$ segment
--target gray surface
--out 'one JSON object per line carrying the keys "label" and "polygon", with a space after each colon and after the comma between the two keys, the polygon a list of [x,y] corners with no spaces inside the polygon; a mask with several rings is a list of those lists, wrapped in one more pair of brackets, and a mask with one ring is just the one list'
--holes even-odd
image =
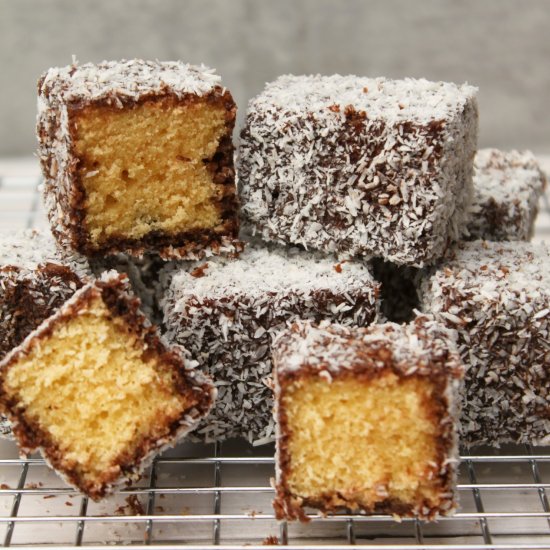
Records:
{"label": "gray surface", "polygon": [[261,90],[265,81],[287,72],[353,73],[372,76],[413,76],[461,82],[466,80],[480,87],[481,146],[530,148],[541,153],[550,151],[550,123],[546,103],[550,82],[548,63],[550,56],[550,0],[379,0],[230,0],[0,0],[0,156],[29,154],[34,150],[35,82],[41,72],[50,66],[70,63],[72,53],[82,62],[135,57],[169,59],[177,58],[216,67],[233,93],[243,113],[247,100]]}

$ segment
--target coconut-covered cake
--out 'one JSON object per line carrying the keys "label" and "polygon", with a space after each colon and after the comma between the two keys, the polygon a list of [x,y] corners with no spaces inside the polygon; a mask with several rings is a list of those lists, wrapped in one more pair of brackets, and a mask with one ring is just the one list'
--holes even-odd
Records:
{"label": "coconut-covered cake", "polygon": [[537,205],[546,183],[546,178],[534,155],[528,151],[502,151],[495,149],[482,149],[477,152],[474,163],[474,197],[471,216],[467,228],[470,240],[483,239],[494,241],[519,240],[529,240],[532,236],[538,209]]}
{"label": "coconut-covered cake", "polygon": [[242,132],[239,159],[239,189],[244,220],[267,241],[290,243],[346,256],[379,257],[395,263],[421,267],[434,261],[443,253],[451,240],[459,238],[467,215],[472,193],[472,161],[476,150],[477,130],[476,89],[472,86],[412,79],[396,80],[350,76],[294,76],[286,75],[267,85],[263,92],[249,103],[245,125]]}
{"label": "coconut-covered cake", "polygon": [[39,154],[45,181],[45,200],[53,233],[63,245],[91,257],[123,252],[139,256],[148,251],[168,257],[194,257],[230,248],[238,233],[237,203],[235,193],[232,134],[237,109],[232,97],[213,70],[177,62],[131,60],[51,68],[41,78],[38,85],[38,126]]}
{"label": "coconut-covered cake", "polygon": [[129,283],[125,276],[110,272],[82,287],[52,316],[45,321],[0,362],[0,405],[12,423],[14,435],[24,454],[40,450],[47,462],[69,483],[96,500],[110,492],[116,484],[136,478],[157,452],[178,441],[206,415],[215,397],[215,391],[210,380],[189,363],[180,349],[169,348],[139,310],[139,300],[129,293]]}
{"label": "coconut-covered cake", "polygon": [[420,317],[408,326],[389,323],[362,328],[343,327],[326,323],[319,326],[299,321],[274,340],[273,351],[277,425],[276,492],[274,506],[278,519],[307,519],[304,508],[312,507],[328,513],[343,510],[354,512],[381,513],[430,519],[454,513],[456,505],[455,496],[456,470],[458,461],[458,419],[463,368],[454,341],[454,334],[429,318]]}
{"label": "coconut-covered cake", "polygon": [[465,382],[465,400],[462,419],[462,442],[467,445],[513,443],[550,444],[550,248],[543,243],[473,241],[459,245],[422,286],[423,310],[434,315],[437,320],[448,327],[457,330],[459,350],[467,370]]}
{"label": "coconut-covered cake", "polygon": [[165,292],[161,302],[167,336],[187,349],[202,368],[212,376],[218,389],[218,399],[211,414],[194,434],[209,441],[241,436],[256,444],[274,439],[274,424],[272,414],[273,400],[271,386],[271,341],[275,334],[288,323],[300,319],[319,321],[327,319],[344,324],[363,326],[376,321],[378,310],[378,286],[365,265],[352,262],[340,263],[333,258],[316,256],[297,249],[271,249],[248,247],[239,259],[211,261],[186,268],[180,266],[163,275]]}

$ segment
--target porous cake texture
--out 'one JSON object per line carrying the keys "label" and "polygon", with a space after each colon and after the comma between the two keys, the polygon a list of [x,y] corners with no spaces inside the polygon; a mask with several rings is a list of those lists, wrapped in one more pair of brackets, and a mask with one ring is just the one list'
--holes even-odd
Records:
{"label": "porous cake texture", "polygon": [[535,157],[530,151],[502,151],[495,149],[482,149],[477,152],[474,164],[474,196],[471,215],[467,228],[470,240],[482,239],[498,241],[530,240],[533,234],[535,221],[538,213],[538,202],[546,183],[546,178]]}
{"label": "porous cake texture", "polygon": [[189,268],[180,268],[163,275],[165,292],[161,302],[167,337],[187,348],[200,367],[212,376],[218,389],[218,399],[211,414],[194,434],[207,441],[215,441],[233,437],[243,437],[257,445],[274,439],[273,400],[271,385],[271,342],[274,335],[288,323],[300,318],[318,321],[326,319],[361,326],[374,322],[378,314],[378,285],[364,265],[351,262],[339,263],[331,257],[320,257],[295,249],[263,249],[250,246],[238,259],[196,264]]}
{"label": "porous cake texture", "polygon": [[436,319],[448,327],[457,330],[459,350],[467,370],[465,382],[465,403],[462,415],[462,442],[467,445],[487,444],[496,446],[508,442],[523,444],[550,444],[550,250],[547,244],[534,244],[523,242],[498,242],[475,241],[460,244],[422,286],[423,310],[434,315]]}
{"label": "porous cake texture", "polygon": [[460,236],[471,199],[473,162],[477,137],[477,114],[476,89],[471,86],[411,79],[395,80],[349,76],[294,76],[286,75],[267,85],[264,91],[249,103],[245,126],[242,132],[239,156],[239,189],[244,219],[267,241],[299,244],[306,247],[348,256],[379,257],[395,263],[422,267],[440,256],[452,240]]}
{"label": "porous cake texture", "polygon": [[458,460],[458,419],[463,368],[454,341],[454,334],[428,317],[418,317],[409,326],[389,323],[362,328],[354,328],[325,323],[318,326],[301,320],[280,334],[273,346],[277,431],[275,511],[277,518],[308,520],[305,507],[313,507],[324,513],[345,510],[352,512],[381,513],[430,519],[453,513],[456,507],[456,471]]}
{"label": "porous cake texture", "polygon": [[45,201],[54,235],[65,246],[91,257],[123,252],[139,256],[148,251],[172,258],[207,255],[231,248],[239,230],[234,178],[232,133],[237,109],[229,91],[221,86],[219,77],[212,69],[174,62],[132,60],[68,66],[49,69],[41,78],[38,85],[38,126],[39,155],[45,180],[44,191]]}
{"label": "porous cake texture", "polygon": [[43,323],[0,362],[0,405],[6,411],[21,451],[25,454],[40,450],[46,460],[67,482],[95,500],[102,498],[118,483],[135,479],[158,451],[176,443],[206,415],[216,394],[211,381],[186,360],[182,351],[176,348],[169,348],[139,310],[139,300],[130,294],[127,278],[111,271],[80,289],[52,316]]}

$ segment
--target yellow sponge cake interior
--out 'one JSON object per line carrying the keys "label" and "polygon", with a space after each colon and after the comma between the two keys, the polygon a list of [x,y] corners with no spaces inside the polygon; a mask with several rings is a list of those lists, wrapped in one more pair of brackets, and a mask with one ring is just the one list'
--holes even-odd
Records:
{"label": "yellow sponge cake interior", "polygon": [[91,244],[97,248],[111,238],[138,239],[151,232],[161,232],[168,235],[215,227],[221,222],[220,201],[224,190],[213,182],[213,173],[208,164],[215,154],[222,138],[227,132],[225,119],[226,111],[223,103],[213,103],[201,98],[181,102],[172,96],[148,100],[129,108],[120,109],[108,105],[92,104],[73,112],[75,151],[80,160],[79,177],[85,192],[85,221]]}
{"label": "yellow sponge cake interior", "polygon": [[440,488],[434,469],[439,461],[437,437],[439,432],[434,395],[435,387],[425,378],[399,378],[391,371],[374,378],[340,378],[331,382],[319,377],[302,377],[286,387],[282,406],[286,412],[288,439],[288,452],[291,459],[291,467],[287,477],[288,487],[293,493],[312,500],[320,500],[330,494],[342,496],[340,504],[353,508],[354,502],[366,508],[375,509],[377,503],[388,499],[398,499],[405,502],[419,499],[438,500]]}

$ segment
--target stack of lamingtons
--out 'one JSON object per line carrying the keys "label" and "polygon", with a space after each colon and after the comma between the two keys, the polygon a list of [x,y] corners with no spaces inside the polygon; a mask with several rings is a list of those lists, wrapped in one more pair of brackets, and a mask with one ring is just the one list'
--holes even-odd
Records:
{"label": "stack of lamingtons", "polygon": [[459,437],[462,444],[550,443],[550,269],[547,245],[529,243],[545,179],[532,154],[478,149],[476,88],[426,80],[320,76],[281,76],[250,102],[234,167],[233,131],[237,107],[213,70],[184,64],[133,60],[50,69],[39,81],[38,140],[51,235],[32,232],[4,236],[0,245],[0,407],[23,453],[38,450],[70,484],[98,500],[117,484],[135,479],[156,453],[185,437],[208,442],[241,436],[256,445],[277,440],[275,510],[278,518],[305,519],[307,505],[328,513],[339,509],[431,519],[454,512]]}

